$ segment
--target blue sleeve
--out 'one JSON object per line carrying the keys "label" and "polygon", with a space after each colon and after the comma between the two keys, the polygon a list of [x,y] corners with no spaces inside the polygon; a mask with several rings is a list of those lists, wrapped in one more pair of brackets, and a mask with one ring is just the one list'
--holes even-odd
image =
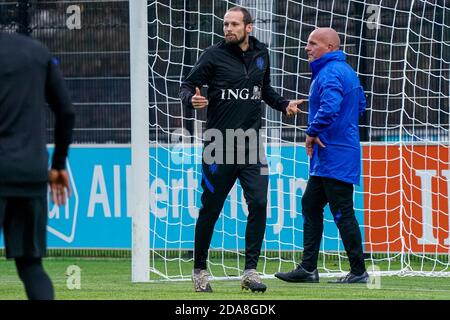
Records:
{"label": "blue sleeve", "polygon": [[340,80],[339,79],[337,74],[329,74],[324,79],[320,79],[322,83],[318,82],[319,86],[320,103],[319,108],[313,120],[310,124],[306,132],[310,136],[315,137],[329,128],[337,118],[343,98],[344,89]]}
{"label": "blue sleeve", "polygon": [[359,107],[358,112],[359,110],[359,115],[362,115],[363,111],[364,113],[366,109],[366,100],[364,91],[362,87],[360,87],[360,92]]}

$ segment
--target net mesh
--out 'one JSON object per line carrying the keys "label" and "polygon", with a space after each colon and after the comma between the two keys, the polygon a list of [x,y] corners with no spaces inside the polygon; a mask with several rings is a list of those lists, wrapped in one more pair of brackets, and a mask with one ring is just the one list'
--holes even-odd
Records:
{"label": "net mesh", "polygon": [[[150,220],[151,268],[156,278],[187,279],[191,276],[194,232],[201,194],[201,159],[202,137],[206,116],[206,110],[189,110],[182,107],[178,94],[181,83],[204,49],[222,39],[223,16],[228,8],[237,5],[247,7],[254,18],[254,36],[268,45],[271,63],[272,87],[286,99],[307,99],[311,74],[304,50],[309,33],[317,27],[331,27],[338,31],[349,64],[356,70],[367,97],[367,110],[359,125],[363,151],[361,185],[355,186],[354,201],[355,212],[362,233],[366,262],[389,274],[447,275],[449,270],[448,254],[450,249],[448,185],[449,177],[449,137],[450,3],[444,0],[426,1],[385,0],[381,1],[266,0],[258,1],[227,1],[211,0],[193,1],[162,0],[148,2],[150,120]],[[265,276],[295,267],[303,251],[303,219],[301,215],[301,199],[308,177],[308,160],[304,147],[307,113],[307,104],[295,119],[285,117],[266,106],[264,113],[264,136],[270,171],[268,196],[267,227],[258,269]],[[208,264],[212,276],[217,278],[241,276],[243,272],[247,207],[238,182],[230,193],[215,227]],[[349,269],[348,259],[328,206],[325,211],[324,229],[319,260],[319,271],[326,276],[346,273]]]}

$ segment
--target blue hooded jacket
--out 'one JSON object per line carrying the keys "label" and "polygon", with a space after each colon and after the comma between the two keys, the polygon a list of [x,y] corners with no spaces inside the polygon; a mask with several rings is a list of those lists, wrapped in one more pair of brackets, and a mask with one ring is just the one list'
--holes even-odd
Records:
{"label": "blue hooded jacket", "polygon": [[359,115],[365,111],[366,103],[363,89],[355,72],[346,62],[346,54],[342,51],[334,51],[326,54],[310,63],[312,75],[309,97],[309,110],[307,135],[314,137],[318,136],[326,148],[314,145],[313,155],[310,161],[310,175],[332,178],[349,183],[360,185],[360,169],[361,156],[359,132]]}

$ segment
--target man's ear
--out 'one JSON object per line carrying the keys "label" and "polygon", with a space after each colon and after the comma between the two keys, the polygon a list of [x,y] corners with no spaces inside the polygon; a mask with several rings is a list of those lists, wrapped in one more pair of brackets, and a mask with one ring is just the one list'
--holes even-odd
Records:
{"label": "man's ear", "polygon": [[253,25],[254,24],[250,23],[246,25],[246,31],[247,33],[251,33],[253,29]]}

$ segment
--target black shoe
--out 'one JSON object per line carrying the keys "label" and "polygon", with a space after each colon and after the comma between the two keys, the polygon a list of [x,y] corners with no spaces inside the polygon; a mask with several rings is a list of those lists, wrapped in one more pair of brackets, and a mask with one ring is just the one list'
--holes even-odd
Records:
{"label": "black shoe", "polygon": [[318,271],[316,268],[314,271],[310,272],[306,271],[301,265],[297,265],[299,266],[295,269],[291,271],[285,273],[279,272],[275,274],[275,277],[284,281],[291,282],[302,282],[315,283],[319,282],[319,276]]}
{"label": "black shoe", "polygon": [[362,283],[367,284],[369,281],[369,276],[367,272],[364,272],[362,275],[358,276],[350,272],[344,277],[339,278],[335,280],[329,281],[327,282],[330,283],[346,283],[350,284],[355,283]]}

